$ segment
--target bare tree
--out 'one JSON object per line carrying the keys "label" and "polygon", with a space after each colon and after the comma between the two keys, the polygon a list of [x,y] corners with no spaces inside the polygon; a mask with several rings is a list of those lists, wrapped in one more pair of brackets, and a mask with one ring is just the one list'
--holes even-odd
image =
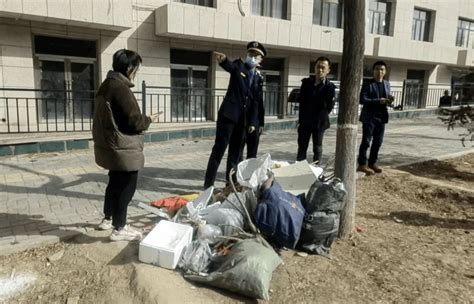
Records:
{"label": "bare tree", "polygon": [[347,191],[345,198],[345,206],[341,214],[341,219],[339,232],[339,236],[343,238],[347,237],[352,231],[354,224],[354,220],[356,200],[356,184],[355,180],[356,174],[356,159],[358,107],[359,102],[360,85],[362,76],[365,40],[365,0],[350,0],[344,2],[344,27],[340,93],[339,98],[339,108],[336,144],[335,169],[335,176],[339,178],[343,181]]}
{"label": "bare tree", "polygon": [[468,106],[457,108],[456,109],[442,108],[440,110],[440,114],[443,117],[438,117],[448,126],[448,130],[453,130],[456,125],[462,128],[466,128],[466,133],[459,134],[462,145],[465,146],[466,139],[470,139],[471,144],[474,140],[474,108]]}

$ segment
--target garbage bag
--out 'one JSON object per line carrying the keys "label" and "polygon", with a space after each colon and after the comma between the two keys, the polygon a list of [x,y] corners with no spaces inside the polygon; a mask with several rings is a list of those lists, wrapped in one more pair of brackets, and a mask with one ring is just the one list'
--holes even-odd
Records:
{"label": "garbage bag", "polygon": [[334,240],[337,238],[340,220],[340,212],[344,206],[344,197],[346,193],[343,183],[338,180],[334,180],[327,183],[324,183],[318,180],[311,186],[306,199],[306,212],[301,233],[300,241],[298,246],[303,250],[310,253],[328,256],[330,252],[330,248]]}
{"label": "garbage bag", "polygon": [[203,240],[196,240],[187,245],[178,265],[179,268],[186,272],[203,273],[208,271],[212,256],[212,252],[207,241]]}
{"label": "garbage bag", "polygon": [[306,197],[306,204],[305,209],[308,214],[319,211],[327,212],[332,213],[341,211],[343,207],[344,200],[343,200],[346,193],[343,183],[337,180],[333,180],[327,183],[325,183],[317,179],[311,186]]}
{"label": "garbage bag", "polygon": [[330,248],[334,240],[337,238],[340,221],[340,217],[338,213],[315,212],[307,215],[306,214],[303,226],[300,240],[300,244],[301,249],[309,253],[327,256],[330,254]]}
{"label": "garbage bag", "polygon": [[255,224],[265,235],[270,236],[272,240],[280,246],[291,248],[295,248],[300,236],[303,221],[305,213],[304,209],[299,198],[292,194],[284,191],[277,181],[273,181],[271,187],[263,191],[260,197],[255,213]]}
{"label": "garbage bag", "polygon": [[244,226],[244,220],[243,216],[239,211],[235,209],[225,208],[221,207],[214,210],[202,218],[209,224],[216,225],[222,229],[223,235],[230,236],[236,232],[240,231]]}
{"label": "garbage bag", "polygon": [[237,169],[236,175],[238,183],[243,186],[256,190],[267,178],[267,172],[272,168],[272,162],[270,154],[267,153],[260,157],[248,159],[243,161],[238,164]]}
{"label": "garbage bag", "polygon": [[[245,240],[237,243],[232,247],[228,255],[220,265],[216,265],[215,271],[213,271],[206,276],[192,275],[185,275],[185,277],[191,280],[207,284],[239,293],[246,296],[268,300],[270,296],[268,292],[273,272],[281,262],[280,257],[271,249],[267,248],[253,240]],[[213,270],[215,265],[212,265]]]}

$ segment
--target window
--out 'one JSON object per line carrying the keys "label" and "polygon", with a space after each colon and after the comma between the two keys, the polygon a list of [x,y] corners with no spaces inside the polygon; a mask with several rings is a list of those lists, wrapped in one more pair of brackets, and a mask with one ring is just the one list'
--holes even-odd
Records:
{"label": "window", "polygon": [[425,41],[429,41],[431,12],[423,10],[418,9],[414,9],[414,13],[412,31],[412,40]]}
{"label": "window", "polygon": [[343,13],[342,15],[343,7],[342,0],[314,0],[313,5],[313,24],[317,24],[330,27],[340,28],[342,27],[342,23]]}
{"label": "window", "polygon": [[373,34],[388,35],[389,29],[390,18],[391,10],[391,3],[387,3],[386,1],[370,0],[369,9],[369,21],[368,19],[369,32]]}
{"label": "window", "polygon": [[456,46],[462,47],[469,48],[469,44],[471,41],[471,45],[472,43],[471,36],[474,37],[474,22],[469,20],[459,19],[458,21],[458,25],[456,39]]}
{"label": "window", "polygon": [[181,3],[183,3],[196,5],[210,7],[214,7],[214,1],[212,0],[174,0]]}
{"label": "window", "polygon": [[253,15],[270,17],[283,19],[287,19],[287,12],[288,0],[252,0],[252,13]]}

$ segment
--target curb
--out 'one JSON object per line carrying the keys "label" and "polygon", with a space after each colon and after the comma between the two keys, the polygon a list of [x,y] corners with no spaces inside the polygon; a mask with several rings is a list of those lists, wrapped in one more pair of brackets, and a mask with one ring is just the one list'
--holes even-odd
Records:
{"label": "curb", "polygon": [[[69,139],[42,141],[36,137],[30,142],[15,143],[0,145],[0,157],[39,153],[64,152],[83,149],[88,149],[93,146],[92,141],[92,134],[85,137],[87,138],[75,139]],[[213,137],[215,134],[215,127],[200,127],[183,130],[150,131],[145,133],[145,143],[161,142],[180,139],[192,139]],[[433,109],[426,109],[390,112],[389,115],[390,119],[409,119],[419,117],[429,117],[437,114],[438,108]],[[295,129],[297,125],[297,119],[293,118],[279,121],[268,122],[265,126],[265,130],[276,130]],[[330,124],[337,124],[337,116],[330,116]]]}

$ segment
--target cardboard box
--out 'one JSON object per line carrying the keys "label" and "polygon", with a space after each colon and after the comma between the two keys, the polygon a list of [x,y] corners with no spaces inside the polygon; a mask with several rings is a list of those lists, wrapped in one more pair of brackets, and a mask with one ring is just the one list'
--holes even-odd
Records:
{"label": "cardboard box", "polygon": [[145,263],[153,264],[168,269],[175,269],[185,247],[192,242],[193,228],[190,226],[162,220],[155,227],[140,243],[139,248],[139,260]]}

